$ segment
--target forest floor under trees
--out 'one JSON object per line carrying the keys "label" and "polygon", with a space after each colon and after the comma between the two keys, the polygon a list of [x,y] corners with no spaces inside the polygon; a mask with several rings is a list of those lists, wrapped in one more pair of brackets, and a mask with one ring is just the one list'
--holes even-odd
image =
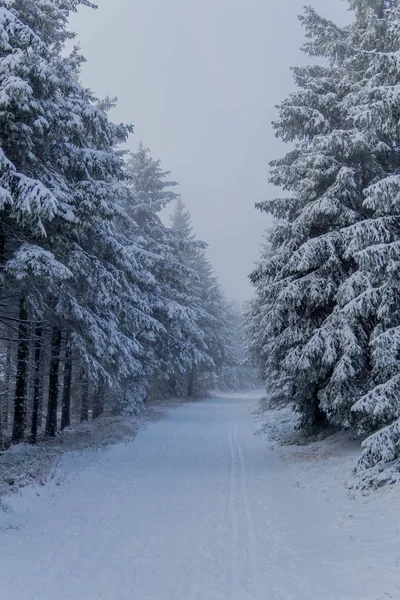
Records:
{"label": "forest floor under trees", "polygon": [[355,489],[352,469],[359,453],[359,445],[340,434],[304,445],[293,444],[293,416],[288,410],[258,413],[258,394],[242,395],[226,395],[204,401],[174,407],[139,429],[135,439],[110,446],[101,452],[91,451],[64,453],[51,478],[44,484],[29,485],[6,499],[11,512],[0,514],[0,577],[2,596],[15,600],[220,600],[393,600],[400,597],[400,490],[397,484],[373,490]]}

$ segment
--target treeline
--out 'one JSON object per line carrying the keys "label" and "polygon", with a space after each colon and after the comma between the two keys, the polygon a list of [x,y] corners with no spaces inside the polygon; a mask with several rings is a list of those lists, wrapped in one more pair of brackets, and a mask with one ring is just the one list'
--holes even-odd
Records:
{"label": "treeline", "polygon": [[[157,397],[200,395],[214,386],[239,387],[250,382],[248,372],[242,365],[241,319],[236,309],[226,301],[205,254],[205,246],[192,235],[189,216],[174,189],[176,185],[143,145],[136,153],[126,154],[119,149],[132,131],[132,127],[111,122],[108,113],[115,103],[109,99],[100,101],[80,83],[80,68],[84,59],[76,47],[67,57],[64,46],[73,36],[68,30],[68,17],[82,4],[92,6],[87,0],[0,0],[0,435],[1,448],[27,439],[35,443],[39,435],[53,436],[73,422],[99,417],[105,410],[114,413],[133,412],[143,403]],[[172,201],[178,202],[170,226],[164,225],[158,213]]]}
{"label": "treeline", "polygon": [[257,207],[275,217],[260,262],[251,276],[257,295],[248,309],[249,353],[262,375],[271,402],[295,405],[301,416],[302,427],[331,425],[354,432],[358,436],[369,436],[363,445],[360,467],[370,467],[398,458],[400,454],[400,74],[400,9],[398,0],[348,0],[354,18],[350,25],[341,27],[317,14],[313,7],[306,8],[301,18],[307,38],[303,50],[313,59],[310,66],[292,69],[297,89],[279,107],[279,117],[274,124],[277,137],[291,146],[287,155],[271,163],[270,182],[286,191],[286,196],[265,201]]}

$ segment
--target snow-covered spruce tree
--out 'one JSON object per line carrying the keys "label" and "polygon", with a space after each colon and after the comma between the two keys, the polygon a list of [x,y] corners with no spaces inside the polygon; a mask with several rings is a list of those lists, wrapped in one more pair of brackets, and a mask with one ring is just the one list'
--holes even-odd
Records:
{"label": "snow-covered spruce tree", "polygon": [[246,355],[245,325],[243,312],[235,302],[225,302],[224,313],[224,325],[226,333],[226,345],[230,350],[229,356],[226,356],[222,367],[219,371],[217,384],[218,388],[223,391],[240,391],[254,389],[261,386],[261,382],[255,369],[249,366]]}
{"label": "snow-covered spruce tree", "polygon": [[[359,398],[354,398],[352,409],[353,423],[358,434],[365,434],[383,427],[365,442],[359,467],[370,467],[378,463],[390,461],[400,456],[400,429],[399,425],[400,409],[400,307],[398,295],[400,280],[400,210],[399,198],[400,186],[399,167],[400,63],[398,55],[400,44],[400,9],[398,1],[366,3],[359,0],[351,3],[356,12],[356,20],[353,30],[355,52],[350,63],[357,75],[349,107],[356,127],[373,141],[372,153],[378,157],[385,173],[372,181],[365,191],[364,210],[368,216],[351,233],[353,239],[352,247],[360,272],[365,281],[364,287],[345,308],[363,332],[368,331],[368,347],[362,359],[369,369],[368,384]],[[359,76],[363,66],[363,77]]]}
{"label": "snow-covered spruce tree", "polygon": [[[293,70],[298,89],[279,108],[280,116],[275,125],[277,135],[285,142],[294,143],[294,148],[283,158],[272,163],[271,182],[290,193],[289,197],[273,199],[260,204],[259,208],[273,215],[277,221],[269,235],[260,264],[251,276],[256,288],[256,297],[249,307],[249,352],[261,372],[271,399],[281,402],[294,402],[302,417],[302,426],[328,422],[347,423],[354,394],[360,393],[364,381],[356,376],[349,382],[351,367],[340,351],[346,338],[348,354],[353,353],[352,361],[368,347],[367,338],[355,341],[343,323],[340,335],[336,331],[335,316],[337,306],[346,302],[353,285],[353,294],[365,285],[349,243],[349,232],[357,231],[353,226],[368,216],[363,203],[365,188],[385,173],[379,157],[371,152],[371,140],[356,128],[349,105],[349,98],[354,88],[348,65],[354,51],[351,28],[339,28],[308,7],[302,18],[309,41],[304,48],[309,55],[324,58],[327,66],[313,66]],[[327,392],[335,379],[335,398]]]}
{"label": "snow-covered spruce tree", "polygon": [[[53,388],[49,387],[48,406],[52,416],[45,429],[52,436],[56,428],[59,351],[63,331],[69,332],[70,343],[79,353],[89,375],[109,382],[144,374],[140,359],[144,353],[137,336],[155,328],[155,321],[149,317],[149,309],[137,283],[149,279],[149,274],[135,260],[140,244],[120,242],[113,221],[122,214],[126,197],[131,193],[126,185],[122,157],[114,148],[125,140],[130,128],[109,123],[106,103],[99,105],[93,95],[79,83],[79,69],[82,59],[75,50],[69,58],[62,55],[62,44],[69,36],[66,25],[70,11],[75,9],[79,2],[30,2],[21,0],[13,3],[12,11],[3,3],[4,55],[0,62],[3,106],[1,136],[3,155],[3,231],[13,232],[5,241],[5,276],[8,289],[20,290],[22,323],[40,318],[52,327],[51,338],[54,342],[52,373]],[[14,441],[22,440],[26,389],[26,331],[21,325],[21,340],[18,346],[21,385],[17,387]],[[42,10],[47,19],[38,18]]]}
{"label": "snow-covered spruce tree", "polygon": [[[384,121],[371,122],[371,108],[381,93],[376,89],[381,87],[380,74],[376,69],[374,55],[384,53],[394,43],[388,27],[388,3],[378,3],[356,2],[351,4],[356,11],[356,19],[347,29],[347,46],[349,51],[340,57],[343,68],[343,81],[347,81],[349,92],[343,102],[348,121],[368,151],[358,158],[363,175],[358,184],[363,196],[362,209],[362,219],[356,224],[341,231],[345,259],[353,262],[354,268],[341,286],[336,297],[337,304],[332,315],[320,330],[316,332],[306,350],[310,360],[320,365],[324,351],[327,357],[326,366],[331,368],[328,383],[320,394],[321,404],[331,420],[342,427],[350,427],[360,431],[359,416],[351,407],[375,385],[374,361],[371,346],[377,322],[377,309],[374,279],[379,271],[369,269],[367,263],[362,260],[363,250],[370,245],[387,244],[397,238],[397,224],[388,214],[373,213],[371,203],[364,199],[378,182],[384,180],[397,168],[398,160]],[[325,37],[321,20],[317,25],[317,37]],[[375,282],[379,288],[382,282],[379,275]],[[374,90],[371,95],[368,90],[371,86]],[[329,340],[330,348],[324,343]]]}
{"label": "snow-covered spruce tree", "polygon": [[348,117],[359,137],[367,141],[370,155],[363,183],[363,220],[341,232],[346,248],[345,257],[352,258],[356,266],[354,273],[344,281],[337,296],[337,307],[322,329],[316,333],[312,342],[319,341],[320,348],[310,356],[314,360],[323,347],[323,337],[330,330],[331,350],[329,361],[332,367],[329,383],[320,395],[321,401],[330,418],[343,427],[352,427],[356,433],[363,435],[389,424],[365,442],[360,467],[367,467],[396,458],[399,454],[399,380],[400,376],[398,344],[399,326],[399,258],[398,247],[400,235],[398,195],[400,190],[398,178],[399,160],[399,105],[400,75],[398,52],[400,37],[400,13],[398,2],[367,2],[359,1],[350,3],[356,12],[355,22],[348,28],[350,52],[344,63],[345,74],[351,88],[345,102]]}
{"label": "snow-covered spruce tree", "polygon": [[210,263],[205,254],[205,244],[197,241],[193,233],[190,214],[186,209],[182,200],[178,199],[171,220],[172,229],[181,237],[178,252],[179,260],[195,275],[195,279],[191,276],[188,283],[191,296],[191,306],[196,311],[195,320],[202,333],[202,342],[205,346],[205,353],[198,355],[198,359],[187,373],[188,382],[187,387],[189,396],[203,394],[214,387],[218,387],[218,377],[222,372],[225,366],[232,366],[236,361],[234,345],[229,317],[229,307]]}
{"label": "snow-covered spruce tree", "polygon": [[[398,176],[399,162],[398,141],[399,89],[400,73],[398,59],[400,16],[398,2],[371,2],[356,0],[350,3],[355,12],[355,22],[340,32],[311,10],[305,12],[310,41],[307,47],[311,54],[331,57],[330,65],[336,66],[340,73],[340,84],[345,91],[339,104],[345,126],[358,144],[359,152],[355,152],[350,163],[341,160],[353,172],[353,189],[358,198],[359,215],[354,224],[340,229],[331,237],[342,267],[348,265],[334,294],[331,310],[321,324],[314,328],[305,343],[296,343],[295,352],[284,352],[275,363],[275,391],[291,393],[299,391],[297,385],[315,376],[319,406],[330,421],[345,427],[352,427],[358,434],[365,434],[386,425],[365,442],[360,467],[369,467],[398,457],[400,445],[399,407],[400,377],[398,344],[400,323],[398,298],[399,278],[399,187]],[[265,325],[269,326],[268,311],[263,310],[271,295],[271,282],[262,278],[263,265],[259,267],[258,296],[251,308],[252,351],[259,361],[258,345],[268,351],[268,343],[274,344]],[[270,269],[276,254],[273,242],[267,250],[265,265]],[[284,368],[292,366],[294,377]]]}
{"label": "snow-covered spruce tree", "polygon": [[[358,248],[360,226],[364,227],[369,212],[364,203],[364,194],[368,185],[385,175],[385,150],[370,132],[359,128],[352,108],[355,94],[369,69],[365,58],[365,52],[360,51],[360,41],[363,37],[357,21],[341,32],[310,9],[305,12],[304,21],[308,31],[309,42],[306,47],[310,54],[326,56],[339,72],[344,93],[339,105],[344,126],[332,133],[347,141],[347,155],[337,156],[338,162],[341,161],[342,173],[349,174],[344,187],[335,189],[338,199],[355,199],[349,206],[357,212],[357,224],[346,227],[341,224],[340,230],[331,237],[339,257],[343,278],[333,298],[332,311],[314,331],[307,342],[295,356],[295,364],[298,369],[296,376],[300,381],[303,376],[307,380],[311,370],[318,382],[317,398],[321,409],[331,423],[347,428],[354,426],[354,417],[350,411],[354,401],[368,389],[371,372],[369,360],[369,338],[372,330],[370,319],[360,320],[354,312],[354,298],[369,287],[368,276],[359,268],[356,252]],[[368,240],[375,240],[378,230],[383,239],[388,240],[390,235],[385,223],[379,223],[376,228],[370,224],[364,228]]]}
{"label": "snow-covered spruce tree", "polygon": [[198,394],[217,387],[217,377],[225,364],[231,364],[234,359],[226,319],[226,301],[218,281],[214,274],[212,266],[205,254],[204,249],[198,253],[194,269],[198,276],[200,305],[206,314],[200,316],[200,325],[204,333],[209,356],[212,360],[213,367],[211,370],[206,362],[194,370],[193,391]]}
{"label": "snow-covered spruce tree", "polygon": [[[160,161],[152,158],[148,149],[140,145],[138,152],[131,154],[127,164],[127,170],[136,199],[136,203],[126,206],[126,210],[138,227],[142,245],[145,252],[142,257],[151,272],[152,277],[143,288],[153,316],[163,327],[157,332],[154,345],[150,348],[149,365],[150,396],[179,394],[181,381],[195,366],[209,361],[203,332],[199,321],[204,312],[196,303],[193,295],[192,286],[198,275],[183,261],[181,254],[182,232],[174,228],[165,227],[158,213],[168,204],[179,197],[173,190],[177,183],[168,180],[169,172],[162,170]],[[132,232],[131,225],[125,232],[128,237]],[[194,241],[187,244],[197,247],[198,243]]]}
{"label": "snow-covered spruce tree", "polygon": [[98,385],[105,383],[116,388],[117,396],[123,395],[125,389],[131,390],[130,403],[143,401],[146,396],[149,339],[153,345],[154,332],[163,328],[152,316],[145,288],[152,275],[143,257],[146,253],[141,233],[136,226],[130,238],[121,235],[118,223],[124,216],[124,208],[128,198],[136,202],[136,197],[126,184],[122,157],[114,148],[125,139],[129,129],[111,124],[108,119],[105,104],[97,107],[94,100],[84,94],[80,98],[79,114],[75,116],[75,122],[80,122],[81,142],[76,150],[75,162],[71,165],[74,210],[80,225],[59,239],[57,231],[53,241],[73,276],[58,289],[57,312],[71,332],[70,341],[72,348],[79,351],[84,364],[86,376]]}
{"label": "snow-covered spruce tree", "polygon": [[[0,69],[1,107],[0,128],[0,166],[1,186],[0,241],[2,260],[2,292],[5,321],[10,318],[9,309],[14,303],[19,304],[19,315],[17,355],[17,381],[15,389],[15,404],[13,437],[15,441],[22,440],[23,434],[27,379],[28,311],[27,286],[19,288],[15,279],[3,276],[8,266],[8,259],[13,258],[16,251],[34,239],[45,235],[45,225],[55,217],[59,204],[55,191],[58,187],[56,171],[49,162],[52,139],[46,136],[54,112],[50,110],[58,94],[57,84],[60,82],[52,65],[53,49],[48,47],[49,38],[42,39],[27,22],[35,20],[36,10],[40,13],[43,3],[1,1],[0,6],[0,44],[1,48]],[[50,12],[58,10],[48,2]],[[60,122],[56,124],[60,131]]]}

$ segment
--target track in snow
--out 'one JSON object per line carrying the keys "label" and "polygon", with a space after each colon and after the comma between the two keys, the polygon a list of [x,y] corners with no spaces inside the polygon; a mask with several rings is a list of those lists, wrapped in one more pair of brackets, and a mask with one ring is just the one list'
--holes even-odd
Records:
{"label": "track in snow", "polygon": [[80,457],[65,458],[65,467],[70,477],[68,484],[47,490],[28,488],[14,500],[13,524],[22,524],[19,529],[0,533],[0,575],[1,597],[13,600],[385,600],[381,586],[365,567],[363,560],[354,550],[351,539],[338,536],[319,498],[299,489],[261,436],[253,436],[251,409],[257,404],[257,395],[222,397],[170,410],[166,419],[148,425],[132,443],[119,445],[99,453],[89,452]]}
{"label": "track in snow", "polygon": [[[229,437],[231,456],[230,491],[230,501],[232,516],[231,573],[231,582],[230,599],[235,600],[241,588],[238,578],[238,570],[240,566],[248,570],[251,598],[258,600],[265,597],[265,590],[260,575],[258,553],[254,519],[248,494],[246,470],[246,465],[238,433],[238,415],[237,411],[232,420]],[[240,539],[238,535],[238,522],[244,523],[245,535]],[[240,550],[246,550],[246,557],[243,564],[239,566]]]}

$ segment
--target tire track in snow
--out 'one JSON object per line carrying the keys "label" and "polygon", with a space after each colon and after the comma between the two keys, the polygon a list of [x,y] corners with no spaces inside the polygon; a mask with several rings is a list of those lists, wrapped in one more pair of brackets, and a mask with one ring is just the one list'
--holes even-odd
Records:
{"label": "tire track in snow", "polygon": [[250,560],[250,569],[252,577],[254,600],[261,600],[265,597],[261,574],[258,561],[258,553],[254,519],[251,506],[249,499],[247,487],[247,469],[243,451],[238,434],[238,413],[236,413],[233,428],[233,441],[236,448],[239,460],[240,474],[239,472],[240,482],[241,494],[244,511],[245,522],[247,533],[248,552]]}

